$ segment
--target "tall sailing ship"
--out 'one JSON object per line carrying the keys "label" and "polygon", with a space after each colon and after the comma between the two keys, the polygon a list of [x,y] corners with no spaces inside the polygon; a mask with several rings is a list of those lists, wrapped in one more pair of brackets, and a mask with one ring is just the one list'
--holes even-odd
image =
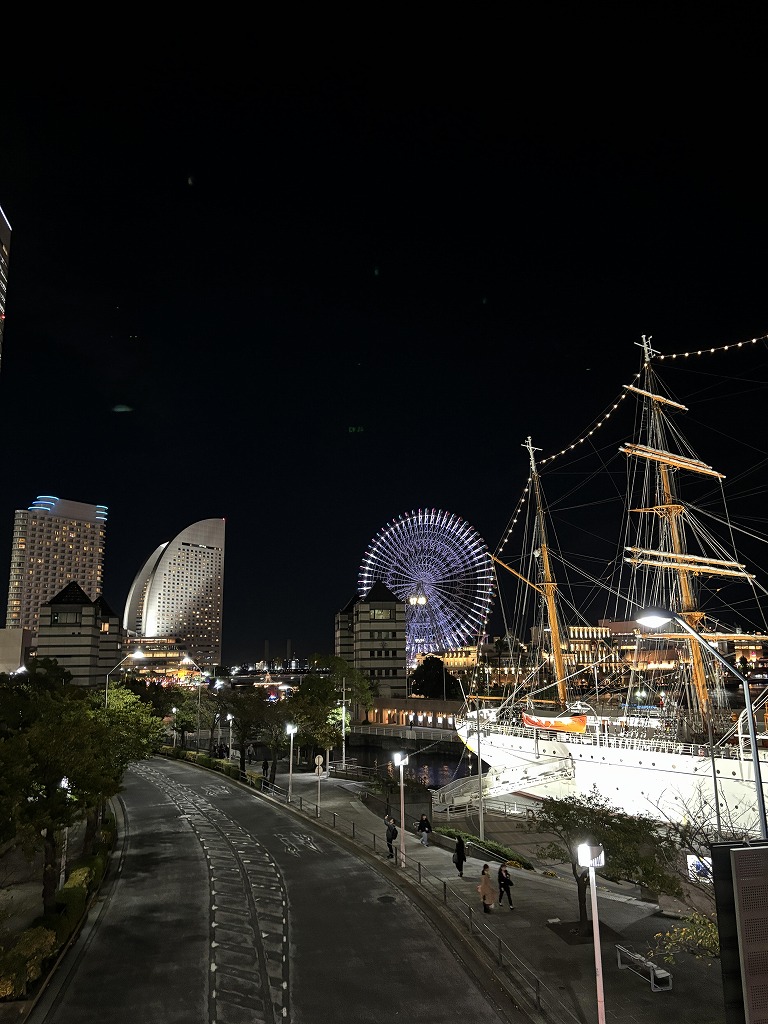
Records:
{"label": "tall sailing ship", "polygon": [[[593,496],[588,528],[594,536],[583,547],[601,542],[609,528],[595,494],[599,478],[608,480],[620,507],[619,554],[585,574],[554,546],[541,469],[531,437],[525,443],[530,469],[528,484],[503,543],[494,555],[505,619],[507,660],[515,669],[507,695],[493,701],[478,691],[470,695],[455,725],[460,739],[489,769],[484,781],[485,793],[513,792],[558,797],[589,794],[594,787],[620,809],[676,822],[692,819],[722,834],[758,832],[760,820],[758,794],[768,778],[768,738],[765,727],[766,687],[753,693],[740,674],[729,672],[721,656],[743,665],[760,660],[768,632],[759,607],[765,589],[736,553],[736,527],[714,503],[723,499],[723,474],[696,457],[677,425],[687,409],[666,391],[654,367],[658,355],[644,336],[641,371],[619,399],[637,404],[632,437],[612,450],[626,465],[626,488],[620,488],[606,449],[599,453],[591,434],[559,455],[572,457],[570,480],[583,470]],[[648,629],[636,620],[649,606],[675,611],[706,643],[700,643],[678,624]],[[601,455],[602,471],[591,476],[582,454],[588,449]],[[504,553],[516,531],[525,535],[514,558]],[[579,609],[583,604],[603,611],[598,626]],[[686,488],[693,481],[704,504],[698,511]],[[513,600],[502,599],[502,575],[513,592]],[[747,717],[747,697],[754,715],[751,727]],[[750,618],[745,624],[738,617],[748,611]],[[709,644],[722,656],[710,655]]]}

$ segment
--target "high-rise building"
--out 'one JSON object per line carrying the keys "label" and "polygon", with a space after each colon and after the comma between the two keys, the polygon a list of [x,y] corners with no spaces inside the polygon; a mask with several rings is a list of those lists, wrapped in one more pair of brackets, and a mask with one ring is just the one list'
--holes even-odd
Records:
{"label": "high-rise building", "polygon": [[0,363],[2,359],[2,349],[5,319],[9,258],[11,235],[11,227],[0,207]]}
{"label": "high-rise building", "polygon": [[27,510],[15,510],[6,619],[6,629],[28,629],[36,637],[41,606],[60,592],[71,582],[76,582],[92,602],[102,595],[106,526],[108,511],[105,505],[92,505],[45,495],[38,497]]}
{"label": "high-rise building", "polygon": [[202,669],[221,664],[225,519],[207,519],[189,526],[169,542],[162,543],[147,560],[135,578],[126,601],[123,625],[130,635],[140,638],[174,637]]}

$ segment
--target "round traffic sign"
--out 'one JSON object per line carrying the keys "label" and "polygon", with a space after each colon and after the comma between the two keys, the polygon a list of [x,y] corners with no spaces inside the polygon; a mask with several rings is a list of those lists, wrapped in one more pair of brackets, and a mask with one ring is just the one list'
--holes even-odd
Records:
{"label": "round traffic sign", "polygon": [[317,754],[319,755],[316,755],[314,760],[315,764],[319,766],[323,764],[323,759],[322,755]]}
{"label": "round traffic sign", "polygon": [[323,770],[321,766],[319,766],[314,769],[314,773],[319,776],[323,774]]}

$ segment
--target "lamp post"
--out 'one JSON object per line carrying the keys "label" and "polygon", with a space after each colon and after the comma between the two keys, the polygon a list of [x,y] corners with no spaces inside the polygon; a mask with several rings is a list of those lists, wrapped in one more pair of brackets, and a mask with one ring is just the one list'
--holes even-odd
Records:
{"label": "lamp post", "polygon": [[176,747],[177,740],[176,727],[176,721],[177,709],[175,706],[171,708],[173,716],[173,747]]}
{"label": "lamp post", "polygon": [[292,799],[292,780],[293,758],[293,752],[294,736],[297,731],[297,726],[293,724],[286,724],[286,732],[288,733],[290,741],[289,768],[288,797],[288,803],[290,803]]}
{"label": "lamp post", "polygon": [[[707,642],[679,613],[666,609],[646,609],[635,620],[651,628],[661,626],[670,621],[676,622],[684,631],[690,635],[731,673],[741,682],[745,703],[747,722],[752,752],[753,770],[761,837],[764,841],[768,839],[768,826],[761,775],[760,762],[748,680],[720,653],[718,649]],[[715,790],[715,802],[717,805],[717,794]]]}
{"label": "lamp post", "polygon": [[595,876],[595,867],[603,867],[605,860],[603,845],[593,846],[586,844],[580,844],[577,852],[579,867],[588,867],[591,899],[593,931],[593,937],[598,1013],[598,1024],[605,1024],[605,1013],[602,968],[602,962],[599,927],[598,910]]}
{"label": "lamp post", "polygon": [[198,692],[197,720],[196,743],[196,747],[199,754],[200,747],[200,733],[201,711],[201,698],[202,676],[202,670],[191,657],[185,656],[182,660],[182,664],[192,665],[199,672],[198,684],[197,682]]}
{"label": "lamp post", "polygon": [[137,660],[145,657],[141,650],[137,650],[127,655],[111,669],[106,673],[105,694],[105,709],[108,705],[109,689],[109,676],[128,660],[131,659]]}
{"label": "lamp post", "polygon": [[343,677],[342,682],[342,772],[345,773],[345,741],[346,711],[345,688],[345,677]]}
{"label": "lamp post", "polygon": [[234,717],[232,713],[227,714],[227,719],[229,723],[229,744],[228,759],[232,759],[232,735],[233,719]]}
{"label": "lamp post", "polygon": [[393,756],[395,766],[399,766],[400,772],[400,867],[405,868],[406,864],[405,841],[405,812],[404,789],[404,767],[408,764],[409,760],[408,755],[403,755],[396,752]]}

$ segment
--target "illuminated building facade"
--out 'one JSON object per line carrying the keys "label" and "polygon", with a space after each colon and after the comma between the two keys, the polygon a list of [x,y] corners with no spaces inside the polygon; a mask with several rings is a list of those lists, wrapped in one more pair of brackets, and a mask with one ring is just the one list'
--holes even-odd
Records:
{"label": "illuminated building facade", "polygon": [[2,359],[2,351],[5,317],[10,247],[11,237],[11,227],[0,207],[0,363]]}
{"label": "illuminated building facade", "polygon": [[38,496],[28,509],[15,511],[6,617],[6,629],[30,629],[34,639],[37,634],[41,606],[59,593],[71,582],[76,582],[91,602],[102,596],[106,529],[108,511],[105,505],[92,505],[44,495]]}
{"label": "illuminated building facade", "polygon": [[201,668],[215,667],[221,663],[225,534],[225,519],[209,519],[192,524],[170,541],[160,545],[147,560],[135,578],[129,592],[124,611],[123,626],[130,635],[142,638],[174,638]]}

